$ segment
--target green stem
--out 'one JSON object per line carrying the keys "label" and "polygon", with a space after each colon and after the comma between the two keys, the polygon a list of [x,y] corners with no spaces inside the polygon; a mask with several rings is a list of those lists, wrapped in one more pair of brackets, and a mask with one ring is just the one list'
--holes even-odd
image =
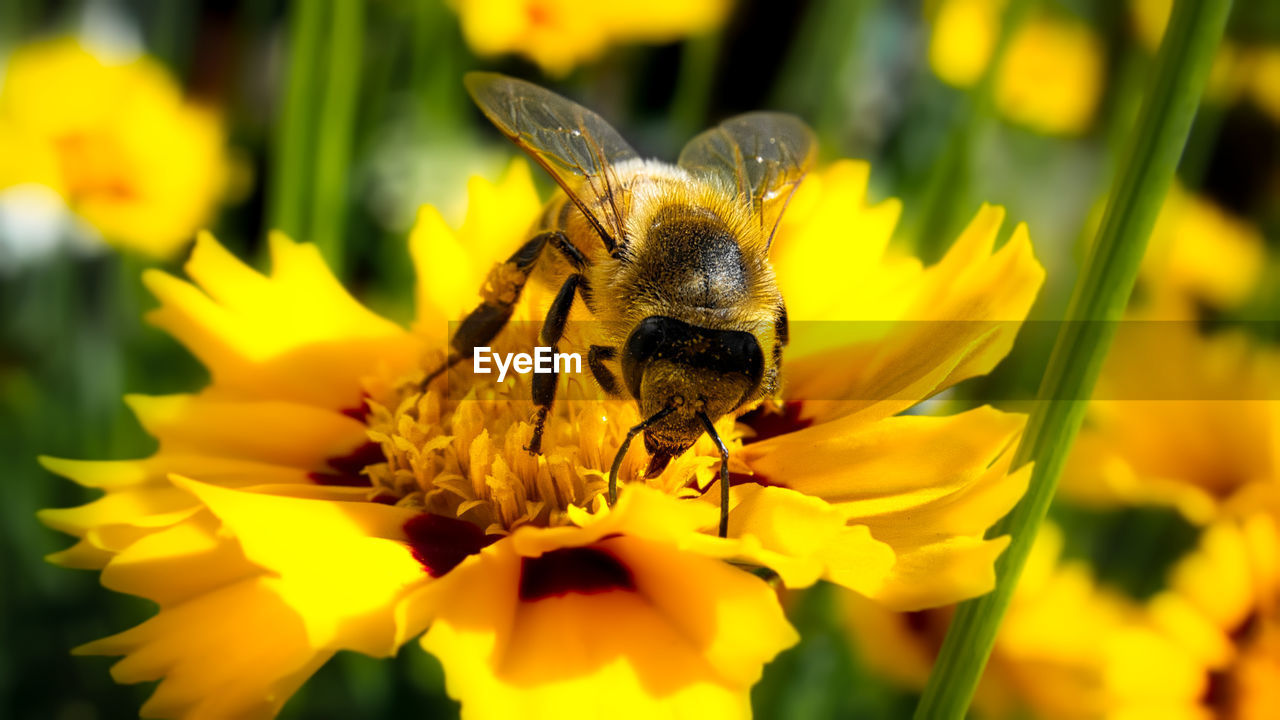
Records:
{"label": "green stem", "polygon": [[813,121],[824,153],[837,158],[845,153],[843,136],[848,124],[847,110],[857,82],[864,21],[874,13],[880,0],[816,0],[806,11],[796,36],[806,40],[792,44],[773,91],[771,101],[774,106],[803,114]]}
{"label": "green stem", "polygon": [[0,3],[0,61],[4,60],[5,56],[20,43],[26,28],[26,23],[30,16],[28,3],[23,0],[8,0]]}
{"label": "green stem", "polygon": [[147,21],[150,45],[153,54],[164,62],[175,76],[181,79],[186,78],[189,70],[190,50],[193,43],[192,26],[196,9],[191,2],[171,1],[158,3]]}
{"label": "green stem", "polygon": [[269,229],[281,230],[296,239],[305,239],[306,229],[304,222],[308,205],[307,180],[312,173],[311,158],[315,138],[311,122],[318,106],[316,87],[318,83],[320,51],[325,27],[326,3],[315,0],[292,0],[289,13],[289,65],[283,105],[277,120],[274,144],[274,161],[271,175]]}
{"label": "green stem", "polygon": [[1014,468],[1035,460],[1028,493],[989,535],[1011,535],[1010,546],[996,562],[997,584],[992,594],[960,604],[915,715],[916,719],[962,719],[973,696],[1035,536],[1053,496],[1061,468],[1082,421],[1089,396],[1135,280],[1148,237],[1183,150],[1230,7],[1230,0],[1177,0],[1157,59],[1155,71],[1096,240],[1067,310],[1067,320],[1057,338],[1039,393],[1038,403],[1014,459]]}
{"label": "green stem", "polygon": [[678,77],[672,104],[672,116],[676,127],[680,129],[682,138],[686,140],[705,128],[723,35],[719,30],[691,38],[684,43]]}
{"label": "green stem", "polygon": [[1205,105],[1196,118],[1183,160],[1179,167],[1179,176],[1185,186],[1194,190],[1201,188],[1226,118],[1227,111],[1222,103]]}
{"label": "green stem", "polygon": [[339,275],[344,262],[344,240],[348,201],[348,175],[362,62],[362,45],[364,18],[364,0],[337,0],[332,5],[327,46],[323,50],[325,80],[322,103],[319,108],[314,180],[311,201],[308,239],[317,245],[331,266]]}
{"label": "green stem", "polygon": [[961,213],[970,209],[970,190],[972,158],[977,142],[989,125],[994,112],[994,96],[998,73],[1014,35],[1032,9],[1035,0],[1010,0],[1001,18],[999,33],[983,73],[968,94],[967,106],[961,119],[951,130],[940,160],[931,173],[920,200],[912,205],[916,208],[915,221],[907,233],[922,260],[929,262],[936,260],[962,222]]}

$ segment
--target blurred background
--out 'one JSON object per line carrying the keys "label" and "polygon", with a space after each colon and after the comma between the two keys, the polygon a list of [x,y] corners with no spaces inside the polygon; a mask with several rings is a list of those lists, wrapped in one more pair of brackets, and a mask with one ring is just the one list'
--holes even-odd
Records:
{"label": "blurred background", "polygon": [[[405,240],[421,204],[432,203],[454,222],[462,216],[468,176],[497,177],[516,152],[474,110],[459,81],[468,69],[494,69],[551,87],[601,113],[644,155],[672,160],[689,137],[733,113],[765,108],[796,112],[818,131],[824,161],[847,157],[871,161],[871,199],[902,198],[899,248],[934,261],[983,201],[1006,206],[1013,221],[1026,221],[1048,279],[1026,332],[998,372],[947,397],[951,408],[1034,395],[1050,344],[1133,124],[1172,1],[1029,0],[704,0],[595,3],[575,0],[426,0],[201,2],[193,0],[0,0],[0,576],[0,717],[71,719],[133,717],[150,688],[114,685],[107,658],[71,658],[70,648],[131,626],[151,614],[147,603],[103,590],[95,573],[63,570],[42,560],[72,541],[35,520],[36,509],[85,503],[93,493],[41,470],[35,457],[122,458],[146,456],[155,446],[120,402],[125,393],[163,394],[197,389],[208,376],[177,343],[141,320],[152,303],[138,277],[149,266],[178,273],[196,231],[207,228],[235,253],[261,266],[268,229],[316,243],[358,298],[395,320],[410,320],[413,278]],[[1198,590],[1235,577],[1210,561],[1249,546],[1224,539],[1253,483],[1280,483],[1280,368],[1273,345],[1280,337],[1280,2],[1238,0],[1178,174],[1153,237],[1133,310],[1138,317],[1174,321],[1187,333],[1176,362],[1209,393],[1251,382],[1231,406],[1097,407],[1064,480],[1064,489],[1007,624],[974,713],[989,717],[1098,717],[1133,706],[1172,708],[1164,717],[1242,716],[1246,706],[1280,714],[1280,705],[1250,698],[1249,687],[1280,687],[1280,652],[1256,643],[1258,618],[1280,617],[1280,609],[1246,587],[1228,610],[1204,612]],[[947,624],[945,610],[889,617],[824,586],[787,599],[804,642],[772,662],[753,695],[758,717],[907,717]],[[286,718],[456,716],[436,662],[411,642],[393,663],[342,652],[285,707]],[[1183,638],[1212,627],[1235,649],[1214,654]],[[1142,367],[1109,367],[1102,382],[1116,388],[1143,374]]]}

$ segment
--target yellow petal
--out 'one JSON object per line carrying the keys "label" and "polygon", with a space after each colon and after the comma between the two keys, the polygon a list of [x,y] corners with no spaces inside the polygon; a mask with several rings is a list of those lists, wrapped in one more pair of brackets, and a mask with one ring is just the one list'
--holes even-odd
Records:
{"label": "yellow petal", "polygon": [[744,542],[738,557],[762,564],[774,570],[788,587],[803,587],[823,578],[865,594],[874,594],[884,581],[895,561],[893,549],[874,538],[865,526],[847,527],[844,514],[820,499],[783,488],[747,484],[739,489],[739,503],[730,515],[730,536]]}
{"label": "yellow petal", "polygon": [[988,540],[966,537],[952,537],[897,554],[897,561],[883,586],[871,597],[887,607],[901,611],[911,611],[950,604],[991,592],[995,585],[994,562],[1007,546],[1010,538],[1004,536]]}
{"label": "yellow petal", "polygon": [[363,408],[361,378],[382,367],[406,372],[414,367],[418,353],[416,341],[402,329],[359,305],[331,274],[314,246],[296,244],[276,233],[270,238],[274,272],[263,277],[232,257],[209,234],[202,234],[186,268],[199,287],[157,271],[147,271],[143,281],[162,303],[148,318],[184,343],[211,371],[215,389],[262,399],[280,399],[338,410]]}
{"label": "yellow petal", "polygon": [[[823,402],[806,402],[805,417],[821,421],[857,411],[874,418],[891,416],[962,380],[989,372],[1008,352],[1042,282],[1045,273],[1033,256],[1025,225],[1018,226],[1006,246],[991,252],[1005,212],[1000,208],[985,205],[942,260],[922,273],[912,289],[910,304],[897,316],[882,315],[883,322],[875,323],[877,339],[804,356],[802,337],[796,339],[798,358],[788,354],[785,392],[790,396]],[[834,330],[819,326],[809,332],[826,333]]]}
{"label": "yellow petal", "polygon": [[395,608],[405,593],[428,579],[425,571],[405,542],[404,525],[417,511],[368,502],[341,502],[283,497],[222,488],[176,477],[173,482],[199,497],[238,540],[246,558],[279,576],[276,592],[301,617],[311,643],[318,647],[351,649],[377,656],[388,656],[396,650],[395,638],[416,634],[395,628]]}
{"label": "yellow petal", "polygon": [[866,197],[871,169],[869,163],[842,159],[806,177],[786,210],[771,249],[771,259],[796,335],[790,356],[805,351],[802,343],[826,341],[830,338],[806,338],[806,327],[838,324],[824,321],[879,321],[895,317],[911,299],[902,289],[919,278],[920,268],[918,262],[889,255],[889,243],[901,212],[901,203],[894,198],[871,204]]}
{"label": "yellow petal", "polygon": [[113,678],[122,684],[161,680],[140,714],[144,717],[223,717],[272,718],[297,688],[333,654],[310,641],[301,618],[279,592],[281,581],[262,577],[239,582],[161,611],[157,616],[125,632],[77,648],[77,654],[126,655],[112,669]]}
{"label": "yellow petal", "polygon": [[675,550],[667,544],[623,536],[606,539],[592,546],[594,551],[608,553],[630,576],[635,588],[584,594],[575,591],[529,600],[520,600],[522,561],[507,540],[491,546],[456,581],[455,591],[442,600],[438,615],[422,644],[444,664],[449,694],[463,702],[463,717],[562,717],[567,707],[587,716],[606,712],[617,717],[748,717],[748,688],[759,676],[763,663],[798,639],[782,615],[773,592],[760,579],[718,561]]}
{"label": "yellow petal", "polygon": [[715,527],[719,518],[719,509],[707,503],[681,500],[640,483],[621,486],[618,504],[601,512],[590,513],[581,508],[571,507],[568,515],[577,525],[545,528],[531,527],[518,528],[512,535],[512,550],[523,556],[535,556],[561,547],[587,545],[611,534],[620,534],[669,543],[682,547],[708,548],[711,553],[728,552],[731,542],[706,537],[702,531]]}
{"label": "yellow petal", "polygon": [[153,477],[153,472],[144,460],[132,461],[89,461],[65,459],[42,456],[37,460],[48,471],[72,480],[83,486],[110,490],[144,483]]}
{"label": "yellow petal", "polygon": [[144,486],[111,493],[99,499],[78,507],[61,509],[48,509],[39,511],[38,518],[51,528],[81,537],[91,529],[117,524],[142,525],[152,527],[166,526],[188,516],[199,507],[188,492],[170,486]]}
{"label": "yellow petal", "polygon": [[997,458],[1007,451],[1022,429],[1026,416],[1002,412],[986,406],[951,416],[896,416],[868,424],[852,416],[745,445],[740,455],[754,473],[772,485],[780,485],[845,507],[849,517],[864,517],[913,507],[936,500],[978,480]]}
{"label": "yellow petal", "polygon": [[200,512],[190,518],[137,540],[112,557],[102,572],[102,584],[110,589],[147,598],[165,607],[173,606],[237,581],[260,575],[261,569],[246,559],[238,543],[229,534],[219,532],[219,524],[209,512]]}
{"label": "yellow petal", "polygon": [[[366,442],[364,424],[341,413],[308,405],[282,401],[224,400],[206,392],[200,395],[178,395],[151,397],[129,396],[127,401],[148,433],[159,439],[163,452],[212,455],[317,471],[325,470],[329,459],[343,456]],[[288,442],[282,442],[282,433],[287,433]]]}
{"label": "yellow petal", "polygon": [[423,206],[408,243],[418,277],[416,293],[418,328],[434,342],[442,344],[448,333],[447,323],[461,318],[476,305],[487,274],[494,263],[503,261],[525,242],[542,207],[526,162],[519,159],[512,162],[503,178],[495,184],[477,176],[468,182],[468,206],[464,221],[455,232],[433,206]]}
{"label": "yellow petal", "polygon": [[896,560],[891,572],[858,574],[856,566],[834,579],[871,597],[905,609],[943,604],[986,592],[994,584],[991,564],[1007,540],[982,541],[986,530],[1013,507],[1029,481],[1030,465],[1010,474],[1011,450],[1026,418],[984,407],[949,417],[899,416],[865,424],[855,415],[744,446],[741,456],[767,484],[778,485],[831,502],[849,524],[865,526],[874,540],[891,548]]}
{"label": "yellow petal", "polygon": [[114,557],[113,553],[102,549],[90,541],[82,539],[70,548],[46,555],[45,560],[51,563],[64,567],[74,569],[101,569]]}

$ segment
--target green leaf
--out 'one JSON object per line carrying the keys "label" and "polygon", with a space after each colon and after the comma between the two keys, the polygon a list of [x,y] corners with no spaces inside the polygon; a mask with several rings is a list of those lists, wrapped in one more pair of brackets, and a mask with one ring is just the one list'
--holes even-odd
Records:
{"label": "green leaf", "polygon": [[1013,464],[1036,463],[1027,494],[991,532],[1013,536],[1009,548],[996,563],[997,587],[991,594],[960,605],[915,715],[916,719],[963,718],[973,696],[1032,543],[1052,499],[1062,466],[1082,421],[1089,396],[1133,286],[1146,243],[1184,148],[1229,11],[1230,0],[1178,0],[1174,7],[1151,81],[1092,251],[1071,300],[1039,392],[1039,399]]}

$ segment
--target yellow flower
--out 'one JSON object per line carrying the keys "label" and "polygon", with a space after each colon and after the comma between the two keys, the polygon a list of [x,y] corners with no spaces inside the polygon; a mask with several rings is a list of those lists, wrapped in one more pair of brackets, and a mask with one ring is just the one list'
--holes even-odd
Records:
{"label": "yellow flower", "polygon": [[1280,539],[1274,488],[1267,488],[1267,494],[1244,516],[1219,520],[1204,531],[1197,549],[1179,563],[1172,576],[1170,589],[1152,600],[1150,609],[1165,629],[1205,666],[1209,687],[1201,700],[1205,716],[1229,720],[1261,720],[1274,717],[1280,704]]}
{"label": "yellow flower", "polygon": [[[1205,92],[1207,99],[1221,103],[1232,103],[1247,98],[1280,123],[1280,48],[1252,45],[1224,39],[1217,50]],[[1171,13],[1173,0],[1132,0],[1130,8],[1135,31],[1141,44],[1153,53],[1158,49]]]}
{"label": "yellow flower", "polygon": [[1253,102],[1279,124],[1280,122],[1280,47],[1266,47],[1253,50],[1250,91]]}
{"label": "yellow flower", "polygon": [[[998,718],[1022,715],[1055,720],[1085,720],[1091,718],[1200,718],[1196,703],[1207,687],[1201,659],[1165,633],[1139,605],[1099,585],[1084,563],[1059,561],[1063,537],[1055,526],[1043,525],[1007,613],[974,702],[984,715]],[[875,671],[908,687],[923,688],[953,614],[950,607],[907,614],[893,613],[851,595],[845,603],[845,617],[861,658]]]}
{"label": "yellow flower", "polygon": [[1147,320],[1135,315],[1121,325],[1090,404],[1087,424],[1077,440],[1063,474],[1063,495],[1087,504],[1160,504],[1176,508],[1191,521],[1203,525],[1222,515],[1249,511],[1254,488],[1280,482],[1280,353],[1255,347],[1243,336],[1234,333],[1202,338],[1190,321]]}
{"label": "yellow flower", "polygon": [[538,63],[546,73],[564,75],[577,65],[594,60],[610,45],[630,42],[661,43],[673,41],[681,37],[710,31],[723,23],[732,0],[621,0],[605,3],[576,0],[451,0],[459,15],[465,40],[480,55],[519,53]]}
{"label": "yellow flower", "polygon": [[[1093,117],[1101,90],[1104,72],[1101,42],[1084,23],[1066,18],[1037,15],[1028,19],[1013,35],[1006,55],[995,79],[995,101],[997,109],[1009,120],[1046,134],[1063,135],[1078,134],[1087,129]],[[936,74],[947,83],[959,87],[969,87],[977,82],[989,64],[999,32],[1005,0],[943,0],[934,19],[929,51],[930,63]]]}
{"label": "yellow flower", "polygon": [[1246,221],[1232,215],[1207,198],[1193,194],[1175,183],[1166,197],[1151,236],[1140,274],[1151,312],[1174,318],[1187,316],[1186,304],[1201,304],[1217,309],[1229,309],[1242,303],[1254,289],[1265,261],[1265,245],[1261,233]]}
{"label": "yellow flower", "polygon": [[[789,402],[717,424],[731,451],[735,470],[728,538],[718,538],[717,450],[706,436],[656,478],[641,481],[647,458],[636,443],[622,462],[620,500],[610,509],[602,497],[608,465],[637,414],[632,402],[604,400],[583,377],[565,377],[538,456],[529,455],[529,381],[522,375],[502,384],[460,369],[447,389],[418,390],[420,378],[444,359],[444,321],[471,307],[490,264],[520,244],[541,208],[526,165],[518,161],[498,185],[473,180],[467,217],[456,231],[426,207],[409,243],[419,276],[417,326],[407,331],[367,311],[340,287],[312,247],[272,237],[273,272],[262,276],[232,257],[207,235],[199,239],[186,269],[192,284],[153,270],[145,280],[161,303],[150,319],[184,343],[211,370],[211,385],[199,394],[129,399],[143,426],[160,441],[156,455],[136,461],[44,461],[51,470],[106,493],[86,506],[42,512],[43,521],[80,539],[52,561],[101,570],[104,586],[155,600],[161,611],[146,623],[81,648],[81,652],[125,656],[112,670],[119,682],[161,681],[142,712],[150,716],[269,716],[334,652],[345,649],[386,657],[415,636],[445,667],[448,690],[469,717],[559,717],[566,714],[746,716],[749,690],[767,661],[797,639],[768,584],[738,564],[768,566],[791,588],[826,578],[898,610],[917,609],[981,594],[993,586],[992,562],[1008,539],[983,537],[1026,487],[1027,471],[1007,472],[1025,418],[984,407],[950,417],[898,416],[900,411],[964,378],[987,372],[1006,354],[1043,278],[1022,226],[998,252],[993,249],[1003,212],[985,207],[940,263],[929,268],[887,250],[898,203],[866,204],[867,165],[844,161],[807,179],[774,243],[779,280],[797,319],[797,354],[788,356]],[[513,324],[494,341],[495,350],[526,350],[535,343],[537,307],[548,294],[531,286]],[[803,341],[806,325],[854,337],[839,348]],[[577,345],[573,323],[562,349]]]}
{"label": "yellow flower", "polygon": [[0,189],[26,183],[45,185],[59,193],[73,211],[97,229],[108,243],[160,259],[178,251],[210,215],[223,190],[226,173],[222,127],[215,114],[184,101],[176,83],[160,65],[145,57],[115,64],[94,56],[73,37],[38,42],[18,49],[9,57],[0,95]]}

